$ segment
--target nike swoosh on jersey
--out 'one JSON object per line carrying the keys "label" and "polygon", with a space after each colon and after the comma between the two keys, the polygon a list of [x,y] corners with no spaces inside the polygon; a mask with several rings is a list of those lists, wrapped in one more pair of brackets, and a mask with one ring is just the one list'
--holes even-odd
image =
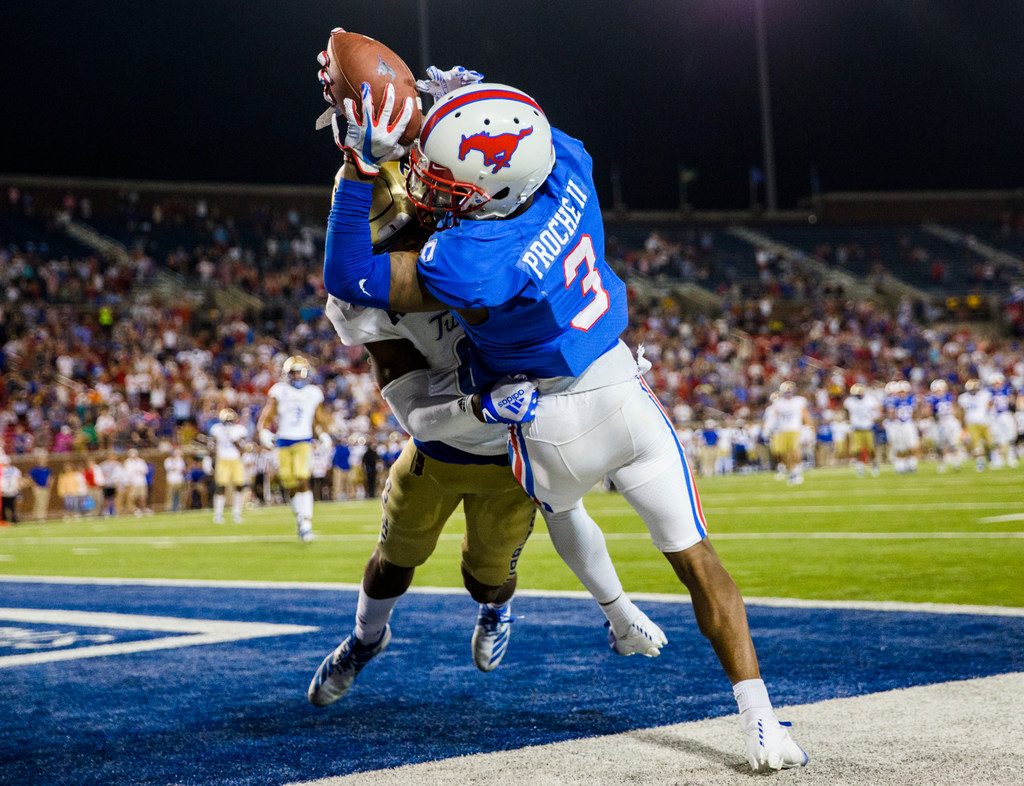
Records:
{"label": "nike swoosh on jersey", "polygon": [[359,280],[358,285],[361,291],[368,296],[371,294],[366,290],[364,285],[367,280],[366,278]]}

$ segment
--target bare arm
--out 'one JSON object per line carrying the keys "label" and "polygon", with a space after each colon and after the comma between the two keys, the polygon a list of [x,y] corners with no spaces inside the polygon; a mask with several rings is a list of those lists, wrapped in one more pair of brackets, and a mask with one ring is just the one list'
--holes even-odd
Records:
{"label": "bare arm", "polygon": [[258,432],[269,427],[268,424],[276,418],[277,403],[275,398],[270,398],[261,411],[257,421],[256,428]]}

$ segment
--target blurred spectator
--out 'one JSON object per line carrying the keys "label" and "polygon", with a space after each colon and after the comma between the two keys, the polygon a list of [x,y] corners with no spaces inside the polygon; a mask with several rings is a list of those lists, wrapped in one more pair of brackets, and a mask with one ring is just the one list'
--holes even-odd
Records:
{"label": "blurred spectator", "polygon": [[33,519],[39,523],[47,519],[53,480],[53,474],[48,465],[48,459],[45,452],[36,452],[37,462],[29,471],[29,477],[31,481],[33,493]]}
{"label": "blurred spectator", "polygon": [[179,512],[182,508],[182,498],[185,487],[185,475],[187,467],[182,449],[178,448],[164,460],[165,481],[166,485],[164,511]]}
{"label": "blurred spectator", "polygon": [[17,513],[17,501],[23,487],[23,479],[21,471],[13,464],[10,457],[5,453],[0,455],[0,507],[0,521],[9,524],[15,524],[19,521]]}

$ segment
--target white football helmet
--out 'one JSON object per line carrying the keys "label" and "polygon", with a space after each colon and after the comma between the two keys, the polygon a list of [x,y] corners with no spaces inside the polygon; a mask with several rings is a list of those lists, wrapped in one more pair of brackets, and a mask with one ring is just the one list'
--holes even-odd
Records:
{"label": "white football helmet", "polygon": [[946,381],[942,379],[936,379],[931,382],[930,389],[934,394],[945,394],[948,390],[948,385]]}
{"label": "white football helmet", "polygon": [[421,219],[441,225],[447,220],[500,218],[510,215],[536,191],[551,172],[555,162],[551,128],[541,108],[530,96],[512,87],[493,83],[477,83],[454,90],[434,105],[424,120],[417,144],[411,151],[411,165],[407,183],[408,196],[421,211]]}
{"label": "white football helmet", "polygon": [[226,407],[219,411],[218,418],[222,423],[229,424],[235,422],[237,419],[237,413],[232,408]]}
{"label": "white football helmet", "polygon": [[864,396],[866,391],[864,384],[858,382],[853,384],[850,389],[850,394],[855,397],[859,398]]}

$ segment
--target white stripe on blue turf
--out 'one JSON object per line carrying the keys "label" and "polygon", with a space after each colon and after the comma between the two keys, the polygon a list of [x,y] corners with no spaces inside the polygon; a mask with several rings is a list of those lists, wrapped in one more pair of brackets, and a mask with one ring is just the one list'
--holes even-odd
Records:
{"label": "white stripe on blue turf", "polygon": [[60,625],[121,630],[140,630],[179,634],[189,634],[110,644],[102,644],[66,649],[0,656],[0,668],[125,654],[229,642],[257,638],[290,635],[318,631],[317,627],[293,625],[122,614],[117,613],[25,608],[0,608],[0,620],[40,625]]}
{"label": "white stripe on blue turf", "polygon": [[[178,587],[272,590],[317,590],[359,592],[360,585],[354,583],[245,581],[225,580],[86,577],[9,575],[0,575],[0,586],[5,582],[65,585]],[[759,597],[748,597],[743,598],[747,605],[781,608],[826,609],[845,609],[875,611],[1024,617],[1024,607],[1013,607],[904,602],[896,601],[860,601]],[[573,590],[555,591],[518,588],[515,594],[519,597],[591,599],[589,592]],[[678,594],[630,592],[631,600],[665,603],[690,604],[690,596]],[[463,587],[423,587],[411,586],[407,594],[440,595],[466,595]]]}

